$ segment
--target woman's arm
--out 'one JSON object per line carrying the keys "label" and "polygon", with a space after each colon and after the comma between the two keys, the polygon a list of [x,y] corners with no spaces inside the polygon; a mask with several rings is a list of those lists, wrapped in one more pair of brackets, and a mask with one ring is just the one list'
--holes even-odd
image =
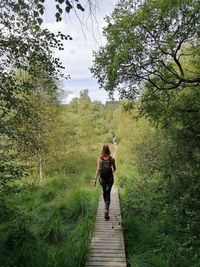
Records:
{"label": "woman's arm", "polygon": [[115,160],[113,157],[112,167],[113,169],[113,175],[116,170],[116,167]]}
{"label": "woman's arm", "polygon": [[98,159],[97,162],[96,172],[94,180],[94,187],[96,185],[96,181],[99,175],[100,171],[100,159]]}

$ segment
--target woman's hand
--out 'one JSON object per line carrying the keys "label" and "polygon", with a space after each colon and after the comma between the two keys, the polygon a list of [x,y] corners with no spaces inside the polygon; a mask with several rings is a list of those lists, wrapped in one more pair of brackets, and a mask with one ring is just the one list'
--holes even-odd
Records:
{"label": "woman's hand", "polygon": [[94,178],[94,184],[93,182],[95,188],[96,185],[96,180],[98,179]]}

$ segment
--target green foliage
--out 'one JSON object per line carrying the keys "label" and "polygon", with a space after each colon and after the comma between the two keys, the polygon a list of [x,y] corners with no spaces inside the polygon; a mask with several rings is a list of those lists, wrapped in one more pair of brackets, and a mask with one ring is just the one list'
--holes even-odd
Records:
{"label": "green foliage", "polygon": [[44,240],[54,244],[58,243],[62,241],[66,241],[67,237],[67,230],[64,224],[60,215],[56,213],[53,214],[53,215],[49,217],[45,225],[44,224],[43,236]]}
{"label": "green foliage", "polygon": [[[52,46],[53,48],[62,49],[63,44],[60,39],[63,35],[59,32],[57,36],[46,29],[42,29],[40,25],[42,21],[38,16],[40,15],[36,10],[36,6],[31,0],[28,4],[24,1],[21,3],[16,4],[14,0],[8,0],[5,7],[4,3],[0,3],[1,19],[0,21],[2,26],[0,30],[1,36],[0,43],[1,41],[0,56],[4,55],[4,59],[2,60],[0,65],[1,75],[1,89],[8,87],[8,84],[13,86],[11,75],[15,68],[20,69],[29,70],[30,73],[39,68],[44,70],[53,77],[57,77],[60,68],[62,68],[60,60],[53,57]],[[42,10],[41,5],[39,10]],[[14,16],[15,20],[12,20]]]}
{"label": "green foliage", "polygon": [[[149,0],[145,1],[120,1],[111,16],[106,18],[107,25],[103,31],[107,40],[107,44],[99,49],[95,54],[94,65],[92,69],[93,74],[98,80],[100,86],[112,94],[116,88],[123,98],[133,99],[144,90],[144,82],[148,81],[153,88],[152,93],[161,93],[167,98],[168,91],[190,85],[197,86],[200,80],[199,74],[197,70],[199,67],[199,11],[199,1],[194,0],[168,1],[156,1]],[[185,64],[192,54],[192,64]],[[145,101],[149,100],[145,97]]]}
{"label": "green foliage", "polygon": [[[50,94],[51,87],[43,87],[44,90],[36,91],[29,100],[29,95],[24,99],[22,94],[22,99],[28,101],[28,110],[37,117],[30,120],[22,120],[15,132],[15,142],[11,142],[9,138],[2,140],[2,153],[10,148],[10,166],[14,167],[20,157],[20,164],[29,165],[30,172],[28,177],[24,177],[26,172],[19,172],[17,176],[11,175],[10,183],[12,190],[1,195],[0,215],[2,219],[0,226],[0,233],[1,237],[0,244],[0,266],[38,266],[42,267],[59,266],[84,266],[89,249],[91,233],[94,225],[100,190],[91,187],[91,180],[96,168],[96,161],[102,147],[103,141],[108,142],[108,136],[114,137],[112,132],[109,125],[112,121],[112,111],[98,102],[91,102],[86,91],[82,92],[80,98],[67,105],[58,105],[55,96]],[[35,160],[33,147],[41,147],[43,179],[39,182],[35,177],[40,168]],[[34,140],[34,144],[26,142],[27,148],[23,144],[24,140],[19,138],[23,134],[27,140]],[[20,152],[17,159],[15,150]],[[20,185],[16,183],[21,178]],[[7,159],[3,158],[4,165]],[[5,144],[8,139],[10,144]],[[52,116],[48,117],[50,111]]]}
{"label": "green foliage", "polygon": [[[171,109],[178,108],[181,104],[181,110],[187,108],[183,104],[188,103],[193,96],[194,91],[190,90],[181,93],[182,98],[176,95],[164,112],[157,113],[157,110],[149,109],[149,116],[155,114],[159,117],[159,125],[163,126],[162,129],[153,127],[148,121],[141,118],[136,121],[131,121],[132,116],[136,115],[134,110],[129,116],[129,120],[127,114],[121,114],[121,122],[117,131],[118,137],[121,140],[119,145],[118,164],[120,163],[120,170],[118,170],[118,182],[122,189],[121,196],[123,203],[123,214],[127,248],[129,261],[131,266],[158,266],[198,266],[199,258],[199,232],[198,228],[199,214],[199,202],[198,198],[199,192],[199,179],[198,181],[199,165],[198,154],[196,150],[198,144],[195,140],[199,137],[189,138],[190,130],[196,118],[189,113],[189,121],[186,116],[182,116],[177,112],[172,112],[170,117]],[[195,92],[195,96],[193,104],[190,108],[196,107],[198,93]],[[150,236],[146,246],[142,244],[150,234]],[[140,231],[135,223],[136,220],[141,227]],[[165,118],[170,123],[166,127]],[[126,158],[122,157],[126,152]],[[198,128],[198,123],[194,125]],[[154,106],[158,106],[159,102]]]}
{"label": "green foliage", "polygon": [[[80,177],[77,181],[75,177],[66,177],[60,178],[56,177],[49,181],[42,187],[35,187],[26,189],[25,191],[6,199],[6,204],[7,208],[4,206],[4,224],[1,224],[0,230],[1,234],[0,251],[2,256],[0,262],[1,266],[61,266],[83,266],[86,259],[90,241],[90,234],[94,225],[95,217],[99,195],[93,188],[89,188],[84,177]],[[13,212],[14,208],[18,212]],[[5,214],[6,209],[7,211],[7,217]],[[12,210],[8,211],[11,206]]]}
{"label": "green foliage", "polygon": [[52,47],[62,49],[62,44],[59,38],[60,35],[56,36],[47,30],[40,27],[41,21],[35,8],[35,4],[42,9],[41,4],[31,1],[28,5],[26,1],[15,1],[9,0],[6,4],[1,2],[0,7],[1,12],[0,21],[1,26],[0,31],[0,55],[2,59],[0,65],[0,133],[0,166],[1,170],[0,193],[4,191],[8,191],[10,187],[14,187],[15,180],[27,176],[27,170],[29,170],[37,165],[39,174],[41,181],[42,173],[43,157],[47,149],[47,141],[50,137],[51,129],[53,125],[52,121],[55,109],[54,107],[57,102],[58,90],[55,80],[59,74],[59,69],[62,67],[59,60],[53,57]]}
{"label": "green foliage", "polygon": [[13,217],[14,220],[9,222],[5,225],[1,226],[1,250],[2,256],[0,262],[2,266],[45,266],[45,262],[43,257],[45,253],[41,247],[40,249],[38,242],[34,233],[30,228],[28,224],[29,220],[25,217],[19,214],[15,213]]}
{"label": "green foliage", "polygon": [[[38,169],[42,167],[42,158],[44,154],[48,149],[47,143],[52,133],[53,119],[55,115],[56,91],[55,83],[43,73],[38,73],[38,79],[36,84],[35,79],[26,72],[19,71],[14,75],[16,87],[12,94],[12,96],[1,102],[3,109],[1,116],[0,144],[1,188],[4,191],[8,189],[8,183],[12,180],[18,179],[27,176],[29,170],[34,166],[38,165]],[[29,83],[29,91],[23,91]]]}
{"label": "green foliage", "polygon": [[[125,228],[127,226],[127,237],[132,231],[129,221],[133,222],[135,217],[148,225],[150,230],[144,234],[150,233],[152,227],[158,226],[152,237],[153,242],[148,244],[148,249],[141,252],[137,247],[136,251],[131,251],[131,246],[128,242],[128,255],[131,265],[136,266],[198,266],[200,257],[198,224],[199,218],[199,190],[200,186],[198,176],[199,170],[199,138],[200,134],[199,121],[200,102],[199,95],[199,20],[199,1],[194,0],[188,1],[183,0],[177,1],[126,1],[119,2],[111,16],[107,18],[107,25],[105,33],[108,43],[95,54],[95,61],[92,70],[100,85],[112,94],[117,88],[121,96],[130,100],[124,105],[124,109],[129,111],[129,116],[118,113],[117,138],[120,142],[119,150],[122,156],[118,155],[118,162],[121,163],[118,182],[124,190]],[[129,101],[140,95],[135,102]],[[138,241],[139,245],[143,250],[143,244]],[[157,252],[153,260],[154,248]],[[137,121],[132,121],[135,116]],[[126,159],[122,158],[126,154]],[[140,233],[144,240],[144,236]]]}
{"label": "green foliage", "polygon": [[[103,142],[112,141],[113,134],[108,123],[112,121],[112,111],[107,118],[109,108],[105,108],[99,101],[91,102],[87,90],[81,91],[80,98],[67,105],[59,105],[59,87],[57,82],[62,66],[59,59],[53,57],[53,49],[63,50],[62,40],[71,39],[60,32],[56,35],[41,27],[43,19],[45,0],[21,1],[8,0],[6,4],[0,2],[0,36],[0,56],[2,60],[0,66],[0,157],[0,215],[1,219],[0,228],[0,266],[4,267],[23,266],[47,267],[58,266],[84,266],[89,248],[91,233],[94,223],[99,195],[100,191],[90,187],[91,179],[95,172],[96,160]],[[61,20],[64,7],[68,13],[73,8],[84,11],[83,6],[77,1],[56,1],[56,15],[57,22]]]}
{"label": "green foliage", "polygon": [[[64,10],[68,13],[70,13],[72,9],[75,9],[75,12],[77,12],[77,10],[85,11],[85,10],[79,0],[56,0],[52,2],[52,6],[54,4],[57,11],[55,14],[55,17],[57,22],[62,21],[62,14]],[[32,5],[32,6],[34,9],[34,16],[37,22],[38,22],[41,20],[40,15],[43,15],[45,10],[45,1],[47,0],[33,0],[28,2],[24,0],[18,0],[18,2],[17,3],[13,2],[12,3],[14,6],[14,10],[18,12],[22,10],[20,9],[26,9],[30,7],[27,5]],[[89,1],[88,1],[91,9],[92,5]]]}
{"label": "green foliage", "polygon": [[18,189],[16,188],[12,188],[12,182],[26,177],[28,175],[29,171],[27,167],[24,163],[19,161],[20,160],[16,160],[17,156],[17,152],[15,148],[7,136],[3,135],[1,136],[0,137],[0,192],[4,192],[5,193],[9,191],[16,190]]}

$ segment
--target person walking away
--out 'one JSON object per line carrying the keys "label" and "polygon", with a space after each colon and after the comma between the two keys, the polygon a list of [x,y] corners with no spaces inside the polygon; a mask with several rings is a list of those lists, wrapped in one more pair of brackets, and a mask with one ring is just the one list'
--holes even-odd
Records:
{"label": "person walking away", "polygon": [[101,154],[102,155],[98,158],[97,163],[96,173],[94,181],[94,186],[96,186],[96,182],[99,175],[99,181],[102,187],[103,191],[103,196],[105,204],[105,210],[104,217],[107,221],[110,217],[109,216],[109,209],[111,198],[110,200],[110,195],[112,187],[114,180],[114,173],[116,170],[115,159],[111,156],[110,155],[110,150],[108,145],[104,143],[103,148]]}

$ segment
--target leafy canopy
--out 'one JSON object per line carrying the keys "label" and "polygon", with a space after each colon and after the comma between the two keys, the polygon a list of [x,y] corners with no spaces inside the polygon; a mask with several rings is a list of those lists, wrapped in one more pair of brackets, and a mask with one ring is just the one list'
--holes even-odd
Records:
{"label": "leafy canopy", "polygon": [[[174,1],[146,0],[143,4],[139,3],[134,5],[135,1],[121,1],[117,6],[111,16],[107,18],[107,25],[104,31],[105,36],[107,40],[107,44],[99,49],[95,54],[94,64],[91,70],[94,75],[98,80],[99,84],[112,94],[113,90],[118,89],[122,97],[133,98],[140,94],[145,82],[151,83],[155,91],[162,91],[166,92],[177,88],[192,85],[196,86],[200,83],[199,62],[200,55],[199,50],[200,18],[200,2],[197,0],[182,0]],[[192,56],[192,65],[182,64],[187,62]]]}

